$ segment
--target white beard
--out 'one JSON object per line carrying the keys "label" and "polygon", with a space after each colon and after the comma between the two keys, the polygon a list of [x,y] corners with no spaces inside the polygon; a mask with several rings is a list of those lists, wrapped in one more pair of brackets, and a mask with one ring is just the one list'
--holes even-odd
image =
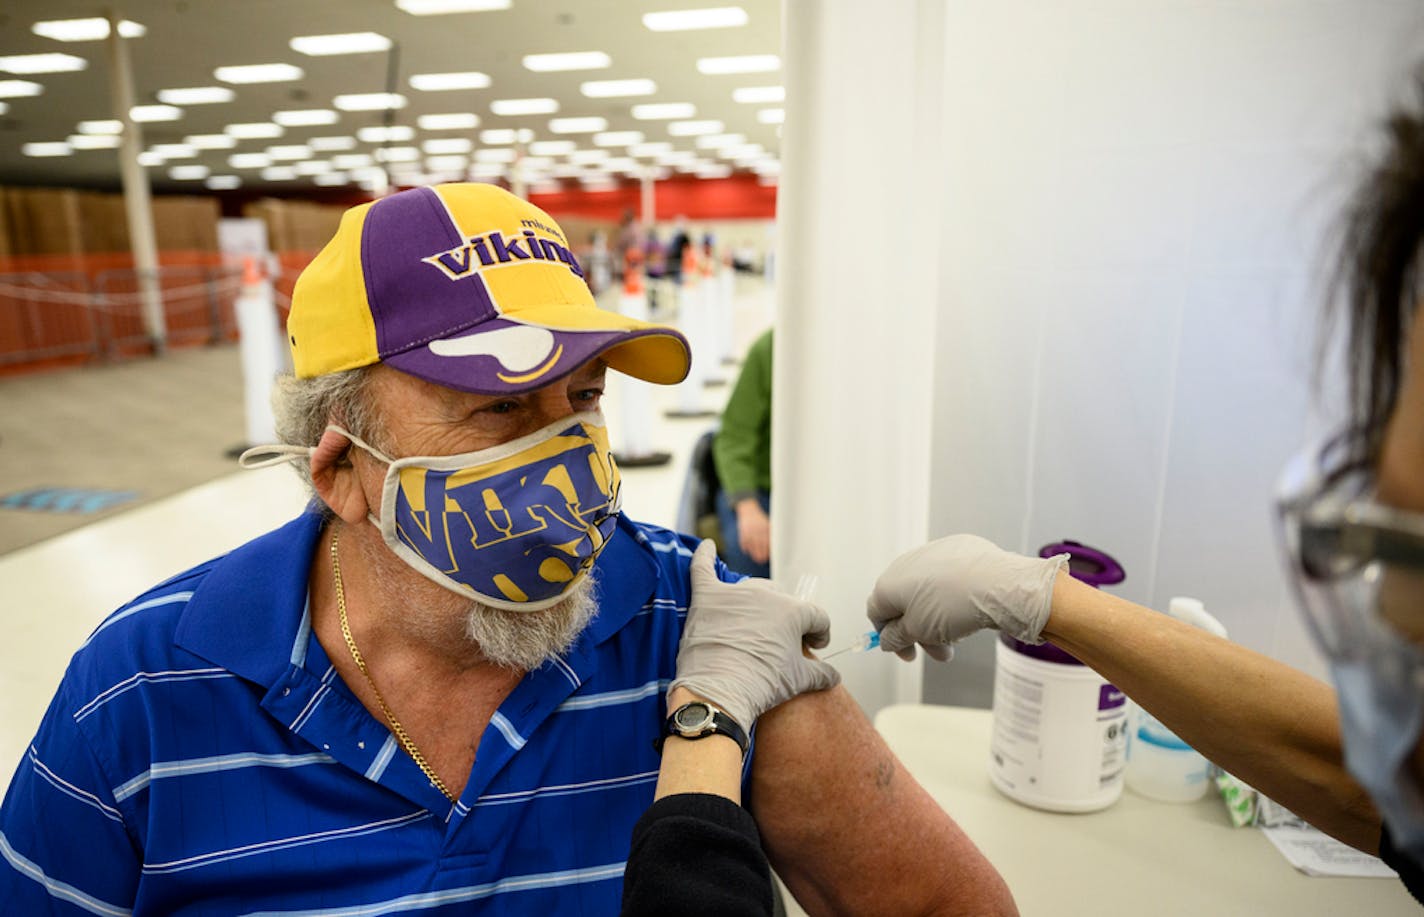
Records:
{"label": "white beard", "polygon": [[594,578],[591,572],[563,599],[551,607],[537,611],[512,611],[494,608],[478,602],[470,602],[465,621],[465,635],[476,644],[486,661],[497,666],[531,672],[548,660],[567,652],[598,611]]}

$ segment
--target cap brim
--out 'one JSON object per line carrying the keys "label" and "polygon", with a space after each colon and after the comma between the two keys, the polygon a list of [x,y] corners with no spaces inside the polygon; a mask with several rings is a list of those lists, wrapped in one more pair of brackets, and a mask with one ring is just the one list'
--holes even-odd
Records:
{"label": "cap brim", "polygon": [[[644,322],[604,310],[576,309],[560,305],[520,310],[518,322],[503,317],[480,323],[478,329],[381,357],[384,364],[441,386],[481,394],[516,394],[547,386],[601,355],[610,368],[655,384],[677,384],[689,374],[691,356],[688,341],[673,327]],[[505,348],[502,337],[521,327],[547,331],[547,338],[532,356],[528,348]]]}

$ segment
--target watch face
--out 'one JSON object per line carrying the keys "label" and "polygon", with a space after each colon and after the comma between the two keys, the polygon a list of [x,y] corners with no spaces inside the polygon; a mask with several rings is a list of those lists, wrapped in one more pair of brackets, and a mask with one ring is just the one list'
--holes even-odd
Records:
{"label": "watch face", "polygon": [[679,731],[690,732],[696,732],[710,725],[712,720],[712,711],[706,704],[694,702],[681,707],[674,713],[674,721]]}

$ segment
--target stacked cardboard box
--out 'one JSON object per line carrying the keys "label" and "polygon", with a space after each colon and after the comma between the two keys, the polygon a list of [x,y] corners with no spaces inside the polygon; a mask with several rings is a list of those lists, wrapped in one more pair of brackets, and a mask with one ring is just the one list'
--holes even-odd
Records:
{"label": "stacked cardboard box", "polygon": [[323,247],[335,233],[345,208],[339,206],[275,199],[263,199],[244,206],[244,216],[263,220],[267,228],[269,246],[276,252],[314,252]]}

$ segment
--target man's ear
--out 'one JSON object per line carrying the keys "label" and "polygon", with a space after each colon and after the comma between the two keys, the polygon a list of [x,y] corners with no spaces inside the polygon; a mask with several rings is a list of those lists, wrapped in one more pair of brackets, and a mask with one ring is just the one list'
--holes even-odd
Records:
{"label": "man's ear", "polygon": [[365,521],[371,509],[351,458],[351,442],[346,436],[332,429],[327,429],[310,457],[311,476],[318,495],[342,521],[355,525]]}

